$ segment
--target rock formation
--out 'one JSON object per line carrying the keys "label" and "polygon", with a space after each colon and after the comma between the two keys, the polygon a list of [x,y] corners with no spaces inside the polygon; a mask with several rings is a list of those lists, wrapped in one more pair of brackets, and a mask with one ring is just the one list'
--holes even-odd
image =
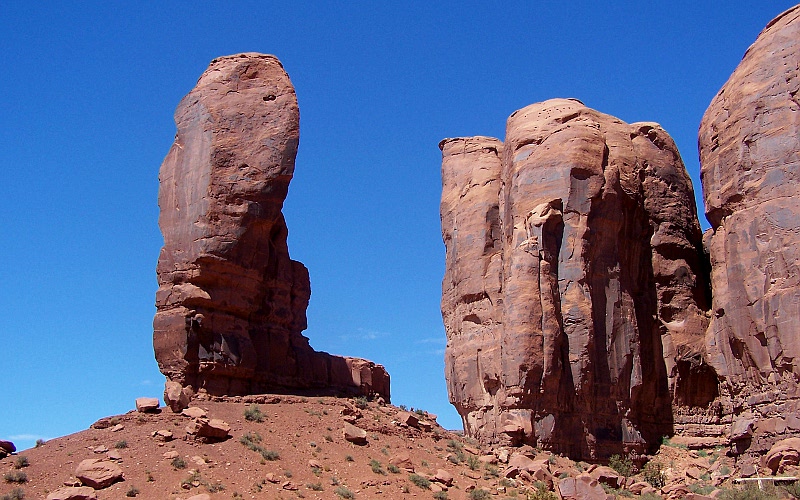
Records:
{"label": "rock formation", "polygon": [[527,107],[509,117],[505,142],[485,137],[447,139],[440,144],[443,154],[442,230],[448,253],[441,306],[447,335],[446,368],[450,398],[462,416],[466,432],[485,441],[513,441],[535,444],[579,458],[602,458],[612,453],[645,451],[666,434],[694,448],[727,445],[749,465],[779,440],[800,434],[800,221],[800,209],[794,203],[800,192],[800,12],[800,5],[779,15],[762,32],[704,114],[698,135],[706,215],[712,227],[701,240],[691,185],[672,140],[658,125],[647,123],[628,125],[572,100],[553,100]]}
{"label": "rock formation", "polygon": [[[707,217],[711,225],[706,241],[712,264],[713,312],[706,342],[709,362],[719,375],[724,396],[721,412],[727,422],[733,419],[731,438],[754,451],[766,451],[779,435],[800,431],[796,416],[800,408],[800,315],[797,308],[800,303],[800,207],[796,204],[800,193],[800,70],[800,5],[781,14],[764,29],[729,79],[712,101],[702,120],[699,133],[701,176]],[[753,431],[748,434],[735,433],[737,423],[753,423]]]}
{"label": "rock formation", "polygon": [[313,350],[301,332],[306,328],[306,310],[310,296],[309,273],[302,264],[290,259],[287,244],[287,229],[281,210],[294,169],[299,133],[299,114],[294,88],[277,57],[252,53],[216,58],[176,109],[177,137],[159,171],[159,224],[165,241],[157,265],[159,287],[156,297],[157,312],[154,321],[154,348],[159,367],[169,380],[213,396],[288,391],[344,392],[389,397],[389,377],[383,367],[362,359],[333,356]]}
{"label": "rock formation", "polygon": [[685,404],[705,403],[716,394],[703,392],[703,369],[691,367],[702,355],[708,295],[700,231],[691,183],[672,139],[656,123],[629,124],[590,109],[575,99],[554,99],[516,111],[508,120],[505,142],[485,137],[446,139],[440,144],[443,154],[442,230],[447,251],[442,308],[447,336],[446,371],[451,401],[462,416],[466,432],[483,440],[523,442],[586,458],[647,451],[672,429],[672,400]]}

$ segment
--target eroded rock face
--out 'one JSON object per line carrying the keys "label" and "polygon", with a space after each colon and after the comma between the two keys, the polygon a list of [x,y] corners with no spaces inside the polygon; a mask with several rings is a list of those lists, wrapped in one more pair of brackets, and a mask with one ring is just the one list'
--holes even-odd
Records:
{"label": "eroded rock face", "polygon": [[168,379],[197,391],[218,395],[234,395],[298,389],[335,390],[361,394],[379,394],[389,400],[389,378],[383,367],[365,360],[333,356],[312,350],[302,332],[306,327],[306,310],[311,293],[307,268],[289,257],[286,226],[281,210],[294,169],[299,133],[299,114],[294,88],[277,57],[250,53],[216,58],[176,109],[177,137],[159,172],[159,223],[165,240],[157,266],[159,289],[156,296],[157,312],[154,321],[154,348],[159,367]]}
{"label": "eroded rock face", "polygon": [[784,419],[800,409],[798,382],[800,375],[800,267],[800,207],[797,202],[800,191],[800,105],[797,97],[800,86],[800,5],[781,14],[764,29],[727,82],[713,100],[703,118],[699,133],[701,175],[707,217],[712,227],[705,236],[712,264],[713,312],[707,338],[709,361],[723,379],[722,387],[727,395],[721,412],[751,418],[756,422],[750,450],[766,451],[771,443],[788,430]]}
{"label": "eroded rock face", "polygon": [[685,405],[704,404],[716,397],[716,376],[703,361],[703,336],[707,323],[708,293],[700,227],[696,215],[692,186],[673,140],[655,123],[629,124],[590,109],[574,99],[554,99],[516,111],[508,120],[505,142],[485,137],[446,139],[440,144],[443,154],[442,231],[447,250],[442,309],[447,337],[446,374],[450,399],[462,416],[466,432],[484,441],[525,442],[578,457],[600,458],[617,452],[644,452],[672,430],[672,402]]}

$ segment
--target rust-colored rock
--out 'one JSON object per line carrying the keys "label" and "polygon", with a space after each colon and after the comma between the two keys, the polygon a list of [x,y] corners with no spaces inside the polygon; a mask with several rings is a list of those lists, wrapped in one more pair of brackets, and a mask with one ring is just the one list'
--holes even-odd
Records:
{"label": "rust-colored rock", "polygon": [[800,6],[796,6],[771,21],[747,51],[738,67],[712,101],[703,118],[699,133],[701,173],[707,217],[712,226],[705,238],[712,265],[712,315],[707,337],[708,360],[721,377],[720,390],[723,396],[719,413],[735,420],[739,414],[755,418],[757,431],[736,446],[740,452],[749,447],[752,452],[764,452],[787,429],[781,422],[761,420],[776,416],[775,403],[785,405],[777,411],[788,417],[798,410],[800,363],[800,208],[797,202],[800,196],[800,73],[797,62],[800,58]]}
{"label": "rust-colored rock", "polygon": [[672,399],[683,405],[704,404],[715,395],[703,393],[707,366],[700,363],[706,325],[707,287],[702,252],[702,238],[691,184],[672,138],[655,123],[630,124],[590,109],[575,99],[554,99],[516,111],[508,120],[505,143],[486,137],[447,139],[440,144],[443,154],[442,231],[447,250],[442,309],[447,336],[446,373],[450,398],[462,416],[467,434],[489,442],[530,443],[577,457],[598,458],[621,452],[645,452],[672,431]]}
{"label": "rust-colored rock", "polygon": [[46,500],[97,500],[97,495],[94,489],[88,486],[74,487],[71,486],[67,487],[63,487],[51,492],[47,495]]}
{"label": "rust-colored rock", "polygon": [[75,476],[80,480],[82,484],[95,489],[103,489],[119,481],[123,481],[123,472],[118,465],[110,461],[98,459],[87,459],[80,462],[75,471]]}
{"label": "rust-colored rock", "polygon": [[[165,240],[157,266],[159,289],[156,296],[157,312],[154,321],[154,350],[162,373],[179,385],[215,395],[236,395],[282,391],[329,392],[389,396],[389,377],[383,367],[365,360],[334,356],[313,350],[301,333],[306,327],[306,310],[310,296],[309,273],[302,264],[290,259],[287,246],[287,229],[281,210],[294,169],[299,133],[299,114],[294,88],[277,57],[248,53],[215,59],[176,110],[177,135],[159,173],[159,223]],[[174,387],[167,396],[177,411],[183,404]]]}

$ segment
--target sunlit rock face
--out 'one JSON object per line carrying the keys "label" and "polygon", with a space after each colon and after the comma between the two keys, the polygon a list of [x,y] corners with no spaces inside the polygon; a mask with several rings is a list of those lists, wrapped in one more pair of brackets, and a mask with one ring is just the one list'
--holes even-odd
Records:
{"label": "sunlit rock face", "polygon": [[[448,343],[445,358],[449,397],[461,415],[467,433],[486,442],[527,443],[582,458],[600,458],[623,452],[631,454],[646,452],[673,431],[673,399],[689,404],[716,397],[716,376],[702,360],[709,299],[700,232],[691,184],[672,138],[654,122],[629,124],[591,109],[574,99],[555,99],[522,108],[508,119],[505,141],[483,137],[448,139],[441,142],[443,189],[441,211],[443,237],[447,249],[442,308]],[[700,379],[709,374],[713,383],[707,393],[697,393],[692,378]]]}
{"label": "sunlit rock face", "polygon": [[728,395],[721,413],[742,421],[749,419],[755,423],[755,431],[743,444],[753,451],[766,451],[775,440],[788,433],[797,434],[800,423],[788,418],[800,410],[798,380],[800,376],[800,224],[800,89],[800,5],[781,14],[766,27],[745,54],[740,64],[713,100],[702,120],[699,133],[701,175],[707,217],[712,226],[705,236],[712,264],[713,304],[707,346],[710,362],[723,379],[722,389]]}
{"label": "sunlit rock face", "polygon": [[228,395],[299,390],[345,392],[389,397],[389,378],[382,366],[364,360],[334,356],[314,351],[301,333],[306,327],[306,311],[311,293],[308,272],[304,265],[290,258],[287,245],[287,228],[281,211],[294,170],[299,134],[299,112],[294,89],[278,58],[270,55],[248,53],[214,59],[193,90],[179,103],[175,116],[178,134],[159,172],[159,224],[165,241],[157,265],[159,287],[156,297],[157,312],[154,321],[154,348],[159,367],[167,378],[193,390],[218,395]]}

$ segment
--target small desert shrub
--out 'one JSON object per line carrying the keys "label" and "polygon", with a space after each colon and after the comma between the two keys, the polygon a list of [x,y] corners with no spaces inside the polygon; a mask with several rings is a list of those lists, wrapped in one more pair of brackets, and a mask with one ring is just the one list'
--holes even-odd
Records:
{"label": "small desert shrub", "polygon": [[264,460],[273,461],[278,460],[280,457],[278,453],[272,450],[267,450],[259,444],[262,440],[262,437],[257,433],[249,433],[249,432],[240,438],[240,443],[253,451],[260,453]]}
{"label": "small desert shrub", "polygon": [[333,442],[333,437],[331,435],[327,435],[323,438],[328,442]]}
{"label": "small desert shrub", "polygon": [[20,488],[16,488],[7,494],[0,497],[0,500],[24,500],[25,496],[24,491]]}
{"label": "small desert shrub", "polygon": [[311,470],[314,475],[318,477],[320,477],[322,473],[322,469],[319,467],[311,467]]}
{"label": "small desert shrub", "polygon": [[428,467],[429,465],[427,461],[426,460],[422,460],[421,462],[421,466],[424,467]]}
{"label": "small desert shrub", "polygon": [[415,474],[410,474],[409,479],[412,483],[419,487],[423,489],[430,489],[430,481],[422,476]]}
{"label": "small desert shrub", "polygon": [[699,457],[708,457],[709,455],[707,451],[705,450],[700,450],[697,452]]}
{"label": "small desert shrub", "polygon": [[499,477],[499,472],[498,467],[495,466],[491,464],[487,463],[485,466],[486,473],[485,475],[485,479],[488,479],[495,478]]}
{"label": "small desert shrub", "polygon": [[476,488],[469,493],[468,498],[471,500],[488,500],[491,496],[490,492],[486,490],[480,488]]}
{"label": "small desert shrub", "polygon": [[721,494],[717,498],[720,500],[778,500],[779,496],[775,494],[775,487],[769,487],[764,490],[760,490],[756,484],[749,483],[744,488],[738,489],[723,490]]}
{"label": "small desert shrub", "polygon": [[185,469],[187,465],[185,461],[182,457],[176,457],[172,460],[171,465],[176,469]]}
{"label": "small desert shrub", "polygon": [[395,474],[397,474],[401,472],[401,471],[396,465],[392,464],[388,464],[387,466],[387,470],[392,473]]}
{"label": "small desert shrub", "polygon": [[642,494],[639,498],[639,500],[662,500],[662,496],[655,493],[645,493],[647,494]]}
{"label": "small desert shrub", "polygon": [[448,495],[446,491],[438,491],[440,492],[435,492],[432,497],[436,500],[448,500]]}
{"label": "small desert shrub", "polygon": [[475,456],[471,455],[470,454],[467,458],[467,463],[468,467],[472,470],[477,470],[480,464],[480,461]]}
{"label": "small desert shrub", "polygon": [[664,487],[666,479],[662,463],[650,461],[644,467],[643,472],[644,480],[656,488]]}
{"label": "small desert shrub", "polygon": [[207,491],[211,493],[215,493],[226,490],[224,484],[220,483],[214,483],[212,484],[205,484],[206,488]]}
{"label": "small desert shrub", "polygon": [[285,470],[283,473],[283,475],[287,478],[291,478],[293,477],[293,473],[289,470]]}
{"label": "small desert shrub", "polygon": [[127,497],[135,497],[140,493],[139,489],[132,485],[131,485],[127,491],[126,494]]}
{"label": "small desert shrub", "polygon": [[724,465],[720,467],[719,471],[721,475],[728,475],[731,473],[731,469],[728,466]]}
{"label": "small desert shrub", "polygon": [[783,491],[784,490],[795,499],[800,499],[800,483],[796,482],[795,483],[789,484],[782,486]]}
{"label": "small desert shrub", "polygon": [[609,467],[625,477],[631,476],[634,472],[634,465],[631,459],[627,457],[622,457],[617,454],[615,454],[610,457],[609,462]]}
{"label": "small desert shrub", "polygon": [[146,471],[146,481],[149,482],[154,482],[155,480],[151,472],[150,470]]}
{"label": "small desert shrub", "polygon": [[37,439],[35,443],[35,447],[37,448],[43,446],[46,442],[42,439]]}
{"label": "small desert shrub", "polygon": [[128,447],[128,443],[124,440],[122,440],[115,443],[114,448],[119,449],[124,449]]}
{"label": "small desert shrub", "polygon": [[664,435],[661,439],[661,443],[662,445],[680,449],[687,450],[688,450],[688,446],[684,444],[679,444],[673,443],[669,437]]}
{"label": "small desert shrub", "polygon": [[22,455],[21,455],[19,456],[18,456],[14,464],[14,468],[17,469],[21,469],[21,468],[29,466],[29,461],[27,457]]}
{"label": "small desert shrub", "polygon": [[688,486],[689,490],[696,494],[703,495],[707,495],[715,490],[714,486],[707,484],[699,483],[695,483]]}
{"label": "small desert shrub", "polygon": [[447,449],[453,451],[457,450],[459,451],[463,449],[463,445],[459,442],[455,440],[451,439],[447,441]]}
{"label": "small desert shrub", "polygon": [[244,416],[246,420],[250,421],[259,422],[263,422],[264,416],[261,411],[259,406],[255,404],[251,404],[251,405],[247,407],[244,411]]}
{"label": "small desert shrub", "polygon": [[354,460],[352,456],[350,455],[346,455],[345,457],[345,461],[348,462],[353,462]]}
{"label": "small desert shrub", "polygon": [[318,483],[310,483],[306,485],[306,487],[314,491],[323,491],[324,489],[321,482],[316,482]]}
{"label": "small desert shrub", "polygon": [[340,497],[344,499],[354,499],[355,497],[353,493],[347,488],[343,486],[338,486],[334,491],[335,494]]}
{"label": "small desert shrub", "polygon": [[370,462],[370,466],[373,473],[384,475],[386,475],[386,473],[383,469],[381,463],[376,460],[372,459]]}
{"label": "small desert shrub", "polygon": [[554,493],[549,490],[546,484],[540,481],[534,482],[535,491],[529,491],[527,494],[527,500],[558,500],[558,496]]}
{"label": "small desert shrub", "polygon": [[24,472],[18,471],[12,471],[5,474],[4,477],[5,482],[9,483],[13,483],[22,484],[27,482],[27,476]]}
{"label": "small desert shrub", "polygon": [[354,403],[357,408],[362,409],[366,409],[368,406],[368,399],[364,396],[359,396],[354,398],[353,399]]}

